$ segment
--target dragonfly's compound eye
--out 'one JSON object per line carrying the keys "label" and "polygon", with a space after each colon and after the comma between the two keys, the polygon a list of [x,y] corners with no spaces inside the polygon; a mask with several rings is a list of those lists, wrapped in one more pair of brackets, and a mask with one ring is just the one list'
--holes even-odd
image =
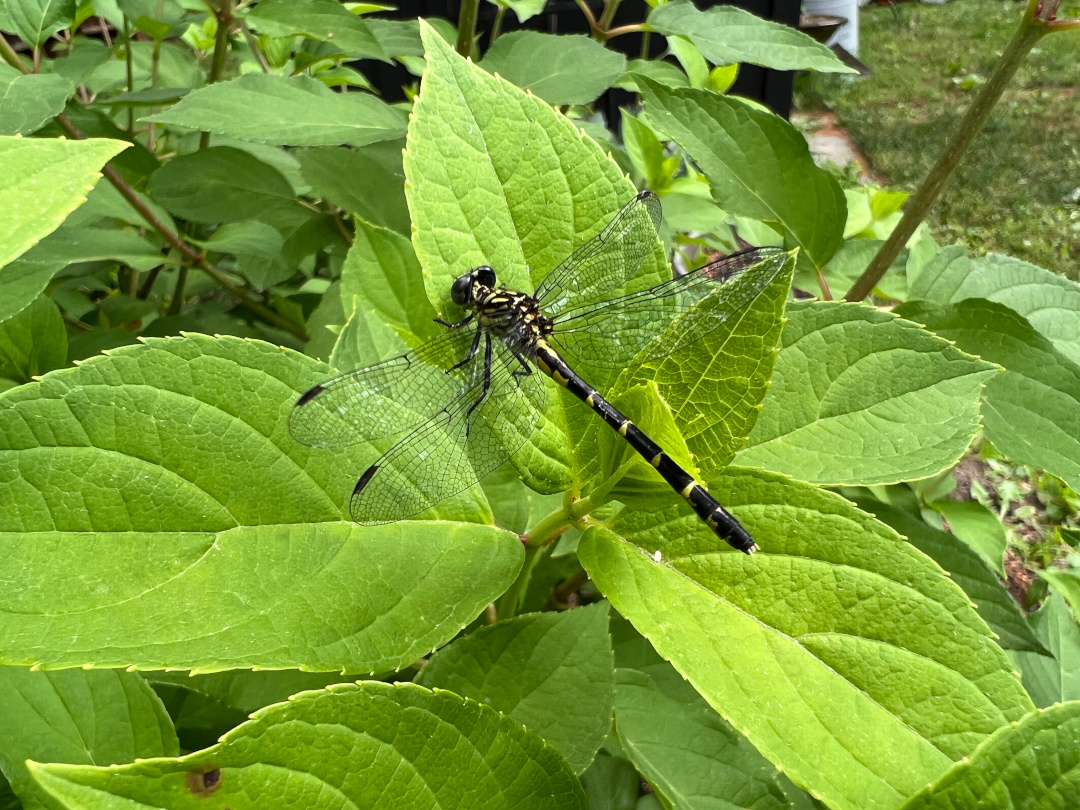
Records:
{"label": "dragonfly's compound eye", "polygon": [[484,265],[476,268],[473,272],[474,277],[480,284],[490,288],[494,287],[496,283],[496,274],[492,267]]}
{"label": "dragonfly's compound eye", "polygon": [[469,273],[458,277],[453,284],[451,291],[451,298],[454,303],[460,306],[466,305],[472,298],[473,273]]}

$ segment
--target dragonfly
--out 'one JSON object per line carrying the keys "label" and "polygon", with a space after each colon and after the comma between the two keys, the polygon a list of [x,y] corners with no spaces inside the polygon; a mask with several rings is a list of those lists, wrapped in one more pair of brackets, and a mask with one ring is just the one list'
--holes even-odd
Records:
{"label": "dragonfly", "polygon": [[765,247],[748,249],[711,262],[694,271],[640,291],[621,294],[657,245],[662,206],[654,192],[636,194],[597,235],[579,247],[544,279],[533,294],[499,287],[494,268],[483,264],[457,277],[449,292],[450,300],[467,314],[456,322],[435,318],[446,331],[406,354],[323,381],[300,395],[289,415],[289,431],[297,442],[317,448],[337,448],[406,434],[359,476],[349,502],[353,520],[364,525],[384,524],[417,515],[478,482],[521,450],[541,421],[547,400],[545,376],[579,399],[641,455],[714,534],[745,554],[758,550],[749,532],[696,479],[597,391],[576,369],[617,369],[684,350],[748,306],[779,273],[788,258],[784,249]]}

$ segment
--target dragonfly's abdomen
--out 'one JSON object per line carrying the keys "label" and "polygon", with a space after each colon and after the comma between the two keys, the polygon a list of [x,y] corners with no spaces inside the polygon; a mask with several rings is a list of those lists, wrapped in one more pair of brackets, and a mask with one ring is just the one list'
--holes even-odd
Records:
{"label": "dragonfly's abdomen", "polygon": [[535,342],[537,364],[542,371],[584,402],[656,469],[659,475],[686,500],[695,513],[719,537],[740,551],[752,555],[758,548],[745,528],[689,473],[685,470],[655,442],[571,369],[558,353],[542,338]]}

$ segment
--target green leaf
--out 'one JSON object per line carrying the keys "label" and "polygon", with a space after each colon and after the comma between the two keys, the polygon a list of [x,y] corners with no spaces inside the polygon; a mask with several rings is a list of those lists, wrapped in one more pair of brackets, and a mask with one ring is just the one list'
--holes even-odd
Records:
{"label": "green leaf", "polygon": [[971,299],[945,307],[935,307],[929,303],[909,302],[898,309],[903,315],[926,325],[928,329],[955,343],[957,347],[1004,367],[1006,371],[988,382],[982,397],[983,428],[986,436],[1002,454],[1011,460],[1045,470],[1063,479],[1074,489],[1080,489],[1080,433],[1075,428],[1080,422],[1080,367],[1060,352],[1022,317],[1006,306],[981,299]]}
{"label": "green leaf", "polygon": [[997,636],[998,644],[1006,650],[1026,651],[1045,657],[1049,652],[1036,636],[1019,606],[990,565],[974,549],[954,535],[942,532],[928,525],[918,517],[872,498],[863,496],[853,499],[856,505],[899,532],[910,543],[939,564],[973,601],[980,616]]}
{"label": "green leaf", "polygon": [[[636,385],[654,382],[666,402],[702,474],[708,477],[727,466],[744,443],[758,417],[776,361],[794,259],[789,257],[784,268],[750,304],[719,327],[683,350],[664,357],[634,364],[621,375],[610,393],[616,396]],[[775,268],[765,263],[740,275],[731,285],[757,285],[759,273],[775,273]],[[585,432],[608,431],[587,408],[575,412],[590,418],[583,428]],[[678,321],[670,328],[680,328]]]}
{"label": "green leaf", "polygon": [[176,258],[170,259],[162,254],[160,247],[132,230],[98,225],[94,227],[70,227],[66,223],[21,257],[20,261],[48,266],[65,266],[78,263],[115,260],[141,270],[148,270],[168,262],[176,265]]}
{"label": "green leaf", "polygon": [[513,10],[519,21],[524,22],[541,13],[546,5],[547,0],[489,0],[493,4]]}
{"label": "green leaf", "polygon": [[671,87],[685,88],[690,86],[690,82],[686,74],[677,66],[666,61],[637,59],[628,61],[627,72],[615,85],[621,88],[636,93],[640,92],[634,80],[634,74],[641,74],[656,82]]}
{"label": "green leaf", "polygon": [[935,784],[924,788],[904,806],[904,810],[979,810],[983,808],[1040,807],[1074,807],[1080,804],[1080,768],[1076,765],[1080,755],[1080,702],[1074,701],[1030,713],[1019,722],[1002,728],[983,744],[969,759],[954,766],[951,771]]}
{"label": "green leaf", "polygon": [[518,537],[483,525],[410,521],[364,529],[341,519],[357,475],[378,455],[373,447],[334,452],[305,449],[288,436],[285,415],[299,394],[333,371],[293,352],[256,341],[191,335],[122,348],[0,395],[0,575],[11,597],[0,611],[0,645],[4,664],[197,669],[205,671],[251,666],[363,672],[396,670],[446,642],[512,583],[523,561]]}
{"label": "green leaf", "polygon": [[337,93],[315,79],[303,75],[283,77],[259,73],[250,73],[229,81],[216,83],[193,91],[168,110],[139,120],[158,122],[188,130],[200,130],[271,145],[314,146],[342,145],[364,146],[375,142],[398,139],[405,133],[405,120],[401,112],[367,93]]}
{"label": "green leaf", "polygon": [[[434,29],[421,22],[428,67],[411,119],[405,163],[406,193],[414,223],[413,242],[431,302],[446,302],[453,279],[468,269],[485,263],[495,268],[501,284],[512,289],[531,290],[578,245],[601,230],[636,191],[618,166],[590,139],[547,104],[460,58]],[[514,460],[518,470],[529,474],[528,484],[548,493],[566,488],[570,482],[562,405],[573,399],[552,385],[548,388],[549,416]],[[662,246],[658,243],[635,282],[645,287],[668,276]],[[585,407],[573,400],[566,408]]]}
{"label": "green leaf", "polygon": [[422,271],[409,240],[397,233],[357,219],[354,242],[342,267],[340,293],[349,320],[335,348],[331,363],[339,369],[348,370],[372,364],[404,352],[439,333],[441,329],[432,321],[437,314],[426,295]]}
{"label": "green leaf", "polygon": [[366,22],[387,57],[418,57],[423,56],[423,46],[419,32],[419,25],[416,19],[410,20],[370,19]]}
{"label": "green leaf", "polygon": [[65,77],[53,74],[24,74],[9,66],[0,63],[0,135],[28,134],[34,132],[63,110],[68,97],[75,89]]}
{"label": "green leaf", "polygon": [[273,37],[285,37],[293,35],[304,35],[317,40],[331,43],[348,56],[356,58],[374,58],[389,62],[387,56],[367,21],[347,9],[337,0],[260,0],[257,6],[246,15],[246,22],[261,32]]}
{"label": "green leaf", "polygon": [[1055,273],[1011,257],[994,255],[970,259],[961,245],[944,248],[912,281],[908,298],[929,300],[939,304],[950,304],[973,298],[981,298],[1003,304],[1022,316],[1063,354],[1075,363],[1080,363],[1080,285]]}
{"label": "green leaf", "polygon": [[1043,605],[1031,618],[1031,623],[1039,639],[1052,653],[1052,657],[1032,652],[1018,651],[1011,654],[1020,669],[1024,686],[1038,707],[1045,708],[1057,703],[1080,699],[1080,628],[1060,592],[1051,593]]}
{"label": "green leaf", "polygon": [[[695,88],[704,88],[708,82],[709,74],[709,67],[707,61],[698,48],[690,39],[682,36],[672,36],[667,39],[669,48],[678,60],[686,74],[689,82],[689,86]],[[639,83],[639,93],[641,88]]]}
{"label": "green leaf", "polygon": [[578,547],[578,558],[598,588],[729,723],[798,784],[834,808],[892,807],[947,770],[951,760],[966,756],[995,729],[1032,709],[1009,662],[964,594],[937,566],[896,534],[837,495],[762,471],[739,470],[708,482],[708,488],[750,531],[764,551],[751,557],[729,550],[683,504],[650,513],[624,510],[606,527],[589,528]]}
{"label": "green leaf", "polygon": [[59,263],[43,264],[19,259],[0,269],[0,322],[5,321],[24,309],[42,293],[55,273],[62,269],[63,265]]}
{"label": "green leaf", "polygon": [[33,303],[11,318],[0,323],[0,377],[27,383],[32,378],[64,365],[67,354],[67,334],[61,315],[55,303],[46,296],[39,296]]}
{"label": "green leaf", "polygon": [[55,803],[30,776],[25,763],[27,759],[79,765],[108,765],[131,762],[138,758],[176,756],[179,752],[176,736],[169,717],[157,696],[139,674],[120,671],[82,671],[43,672],[14,667],[0,667],[0,768],[26,807],[54,807]]}
{"label": "green leaf", "polygon": [[263,671],[233,670],[222,672],[194,675],[188,672],[148,672],[143,677],[154,686],[174,686],[204,696],[230,708],[249,713],[274,703],[279,703],[300,692],[322,688],[352,679],[338,673],[322,673],[293,670]]}
{"label": "green leaf", "polygon": [[111,106],[126,107],[156,107],[174,104],[189,93],[192,88],[184,87],[155,87],[121,94],[105,99],[100,102]]}
{"label": "green leaf", "polygon": [[33,764],[32,774],[53,796],[71,806],[128,807],[138,804],[179,809],[205,807],[210,796],[213,806],[244,810],[271,805],[303,807],[318,810],[343,807],[401,806],[439,808],[513,807],[522,810],[585,810],[584,796],[573,772],[556,752],[518,724],[487,707],[446,692],[433,693],[412,684],[391,685],[378,682],[360,682],[304,694],[256,714],[252,720],[230,731],[217,746],[177,759],[147,761],[112,769]]}
{"label": "green leaf", "polygon": [[1056,592],[1060,593],[1066,600],[1076,615],[1080,617],[1080,574],[1071,570],[1062,570],[1049,568],[1040,572],[1040,577],[1047,580]]}
{"label": "green leaf", "polygon": [[818,303],[791,306],[771,387],[760,416],[737,460],[741,465],[760,466],[818,484],[876,484],[928,477],[952,465],[961,457],[979,426],[978,398],[985,382],[996,373],[993,367],[950,346],[947,342],[896,316],[860,304]]}
{"label": "green leaf", "polygon": [[311,185],[311,196],[321,197],[348,212],[379,226],[389,228],[408,237],[411,226],[404,190],[404,172],[402,164],[403,141],[386,141],[355,150],[338,147],[326,147],[300,151],[298,155],[304,179]]}
{"label": "green leaf", "polygon": [[1008,540],[1004,529],[998,517],[977,501],[957,501],[950,498],[943,498],[933,503],[932,508],[944,516],[948,522],[950,531],[974,549],[1000,575],[1005,576],[1003,560]]}
{"label": "green leaf", "polygon": [[788,807],[788,800],[777,781],[778,770],[726,722],[669,663],[663,660],[626,620],[615,620],[612,630],[616,659],[615,724],[621,748],[654,788],[675,810],[693,810],[697,808]]}
{"label": "green leaf", "polygon": [[801,246],[815,266],[821,268],[841,246],[846,214],[846,201],[837,179],[814,164],[803,135],[780,117],[706,90],[668,88],[641,76],[639,85],[646,100],[646,113],[651,121],[690,154],[709,179],[715,201],[725,210],[734,215],[781,225],[787,247]]}
{"label": "green leaf", "polygon": [[644,176],[647,187],[655,191],[665,188],[670,184],[674,172],[679,166],[680,161],[678,157],[668,158],[665,154],[664,148],[657,136],[646,124],[628,113],[624,107],[621,111],[622,119],[622,127],[621,131],[628,154],[635,167]]}
{"label": "green leaf", "polygon": [[283,245],[282,235],[273,226],[257,221],[245,221],[223,224],[206,240],[199,243],[209,251],[234,254],[267,257],[277,256],[281,252]]}
{"label": "green leaf", "polygon": [[611,641],[608,631],[609,605],[605,603],[570,611],[527,614],[481,628],[434,654],[413,682],[432,689],[445,689],[493,708],[514,719],[558,749],[577,774],[586,769],[610,731],[614,689],[614,676]]}
{"label": "green leaf", "polygon": [[734,63],[749,63],[778,70],[814,70],[822,72],[851,73],[855,71],[839,60],[826,46],[788,25],[761,19],[742,9],[729,6],[714,6],[703,12],[698,10],[690,0],[676,0],[654,7],[648,18],[648,28],[668,36],[685,35],[699,48],[704,56],[715,65],[726,65]]}
{"label": "green leaf", "polygon": [[5,266],[59,226],[67,215],[81,204],[99,179],[101,166],[129,145],[124,142],[100,139],[73,141],[53,139],[28,139],[0,136],[0,221],[5,223],[0,239],[0,281]]}
{"label": "green leaf", "polygon": [[626,61],[624,56],[583,35],[554,35],[522,30],[501,35],[481,61],[479,66],[492,73],[496,73],[523,90],[530,91],[551,105],[590,104],[625,72]]}
{"label": "green leaf", "polygon": [[206,149],[177,157],[166,163],[151,176],[149,191],[152,197],[175,215],[198,222],[233,222],[261,218],[270,210],[295,206],[295,196],[291,185],[278,171],[244,151],[231,147],[211,147]]}
{"label": "green leaf", "polygon": [[13,32],[28,45],[35,47],[41,46],[55,33],[70,26],[74,21],[77,4],[76,0],[5,0],[2,9]]}
{"label": "green leaf", "polygon": [[627,759],[610,755],[601,750],[593,762],[580,778],[589,810],[635,810],[640,788],[640,780],[636,770]]}

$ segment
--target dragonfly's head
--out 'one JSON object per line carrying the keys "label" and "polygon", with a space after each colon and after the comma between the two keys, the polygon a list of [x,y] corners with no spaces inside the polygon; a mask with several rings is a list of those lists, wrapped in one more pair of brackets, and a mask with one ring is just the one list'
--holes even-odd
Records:
{"label": "dragonfly's head", "polygon": [[454,303],[463,307],[472,304],[477,298],[477,293],[483,288],[493,288],[496,283],[496,276],[494,271],[490,266],[482,265],[465,274],[458,277],[453,284],[451,291],[451,298]]}

